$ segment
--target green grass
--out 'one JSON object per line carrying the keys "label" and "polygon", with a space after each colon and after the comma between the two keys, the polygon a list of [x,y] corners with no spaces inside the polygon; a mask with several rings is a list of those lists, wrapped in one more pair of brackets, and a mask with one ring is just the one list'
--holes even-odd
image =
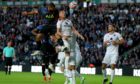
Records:
{"label": "green grass", "polygon": [[[53,74],[52,79],[52,81],[50,82],[44,82],[42,77],[41,73],[31,73],[27,72],[17,73],[14,72],[10,75],[5,75],[5,73],[4,72],[0,72],[0,84],[64,84],[64,82],[65,78],[64,78],[63,74]],[[140,84],[140,77],[124,76],[115,76],[114,83],[112,84]],[[86,78],[85,83],[86,84],[102,84],[102,79],[104,78],[100,75],[82,75]],[[80,81],[78,77],[77,80],[77,84],[80,84]],[[109,84],[108,82],[107,84]]]}

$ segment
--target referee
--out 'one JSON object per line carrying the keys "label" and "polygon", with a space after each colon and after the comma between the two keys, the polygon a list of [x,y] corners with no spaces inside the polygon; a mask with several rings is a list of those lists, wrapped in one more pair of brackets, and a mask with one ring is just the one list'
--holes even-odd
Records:
{"label": "referee", "polygon": [[15,51],[13,47],[12,46],[12,42],[10,40],[7,44],[7,45],[3,50],[3,54],[2,58],[4,62],[5,60],[5,70],[6,76],[9,71],[9,76],[11,73],[12,60],[13,56],[15,60],[16,56],[15,58]]}

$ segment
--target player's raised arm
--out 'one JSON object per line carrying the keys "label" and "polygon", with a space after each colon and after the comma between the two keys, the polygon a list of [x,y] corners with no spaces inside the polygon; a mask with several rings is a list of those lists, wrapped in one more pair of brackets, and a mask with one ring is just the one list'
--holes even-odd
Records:
{"label": "player's raised arm", "polygon": [[33,10],[28,12],[26,11],[22,12],[22,15],[28,15],[39,14],[38,10]]}
{"label": "player's raised arm", "polygon": [[76,35],[82,39],[84,42],[85,39],[75,28],[73,25],[72,30],[74,33]]}
{"label": "player's raised arm", "polygon": [[57,35],[61,36],[62,38],[61,27],[61,20],[58,20],[57,23]]}

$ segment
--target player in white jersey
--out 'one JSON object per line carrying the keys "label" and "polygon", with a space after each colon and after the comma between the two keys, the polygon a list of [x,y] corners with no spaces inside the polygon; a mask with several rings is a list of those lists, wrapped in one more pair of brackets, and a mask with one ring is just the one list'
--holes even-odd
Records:
{"label": "player in white jersey", "polygon": [[[75,55],[76,53],[75,57],[76,61],[75,59],[76,63],[75,61],[76,65],[76,69],[79,67],[81,62],[82,62],[82,58],[79,46],[77,42],[76,41],[75,53],[76,51]],[[58,64],[59,67],[63,68],[65,59],[65,53],[64,52],[60,52],[59,51],[58,58],[60,61]],[[84,77],[82,76],[81,75],[77,70],[76,72],[76,76],[80,78],[81,82],[80,84],[83,84],[84,82]],[[68,83],[68,80],[66,80],[65,83],[66,84]],[[62,69],[62,71],[63,71],[63,70]]]}
{"label": "player in white jersey", "polygon": [[114,75],[115,75],[115,66],[117,62],[119,53],[118,51],[119,45],[124,43],[124,39],[123,38],[119,33],[115,32],[115,28],[111,23],[108,27],[108,32],[109,33],[105,34],[103,41],[104,46],[106,47],[106,51],[105,56],[102,62],[102,72],[104,77],[103,84],[107,84],[106,83],[108,80],[106,74],[106,69],[107,65],[111,65],[111,76],[110,83],[108,84],[112,84]]}
{"label": "player in white jersey", "polygon": [[73,34],[77,35],[79,37],[84,40],[84,38],[74,27],[71,21],[72,20],[70,20],[66,18],[66,14],[64,10],[61,10],[59,13],[59,19],[60,19],[57,23],[57,34],[60,35],[64,43],[64,45],[66,48],[64,49],[65,55],[65,61],[64,65],[65,65],[66,74],[71,74],[71,77],[73,77],[69,79],[71,84],[76,84],[75,77],[75,47],[76,41],[74,37],[73,39]]}
{"label": "player in white jersey", "polygon": [[[76,70],[80,65],[81,63],[83,58],[82,57],[81,53],[80,48],[77,42],[76,43],[76,48],[75,49],[76,55],[75,60],[76,58]],[[80,84],[84,84],[84,82],[85,78],[82,76],[81,75],[77,70],[76,72],[76,76],[80,78],[81,82]]]}
{"label": "player in white jersey", "polygon": [[[79,46],[77,42],[76,41],[75,53],[76,51],[75,55],[76,53],[75,57],[76,61],[75,59],[76,63],[75,61],[76,65],[76,68],[77,69],[80,65],[81,61],[82,63],[82,58]],[[64,68],[65,54],[64,52],[59,52],[58,54],[58,58],[60,61],[58,64],[59,67],[63,69]],[[80,84],[84,84],[84,80],[86,79],[82,76],[81,75],[77,70],[76,71],[76,76],[80,78],[81,82]],[[65,84],[68,84],[68,79],[66,79]],[[63,73],[63,70],[62,71]],[[64,74],[65,74],[65,73],[64,72]]]}

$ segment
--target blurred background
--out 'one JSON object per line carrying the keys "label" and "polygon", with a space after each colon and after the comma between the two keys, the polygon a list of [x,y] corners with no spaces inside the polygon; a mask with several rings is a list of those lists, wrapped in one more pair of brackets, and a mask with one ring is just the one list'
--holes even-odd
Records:
{"label": "blurred background", "polygon": [[[106,32],[107,34],[107,26],[109,23],[113,23],[116,27],[118,32],[122,34],[122,35],[125,40],[125,44],[120,46],[119,51],[120,55],[119,56],[119,60],[117,64],[117,67],[122,68],[127,67],[131,68],[136,69],[140,68],[140,0],[74,0],[78,2],[78,6],[77,11],[71,18],[79,32],[86,38],[85,42],[81,41],[78,38],[77,40],[80,46],[81,52],[82,52],[83,60],[81,64],[82,67],[87,67],[91,64],[95,65],[96,67],[100,67],[103,58],[105,53],[105,49],[103,46],[103,37]],[[25,66],[40,65],[40,58],[34,56],[33,58],[31,55],[32,51],[36,49],[36,44],[34,38],[35,37],[31,34],[31,30],[35,28],[39,25],[45,23],[45,18],[41,15],[46,12],[45,11],[44,9],[47,5],[43,3],[48,3],[53,2],[56,6],[58,9],[62,7],[63,7],[67,8],[69,2],[74,1],[72,0],[0,0],[0,56],[2,56],[2,52],[4,47],[6,46],[6,41],[7,43],[8,39],[12,39],[14,47],[15,47],[17,60],[14,60],[14,65],[21,65]],[[22,15],[22,12],[27,11],[33,11],[31,10],[36,10],[41,11],[41,14],[26,15]],[[4,65],[1,59],[0,60],[0,65]]]}

